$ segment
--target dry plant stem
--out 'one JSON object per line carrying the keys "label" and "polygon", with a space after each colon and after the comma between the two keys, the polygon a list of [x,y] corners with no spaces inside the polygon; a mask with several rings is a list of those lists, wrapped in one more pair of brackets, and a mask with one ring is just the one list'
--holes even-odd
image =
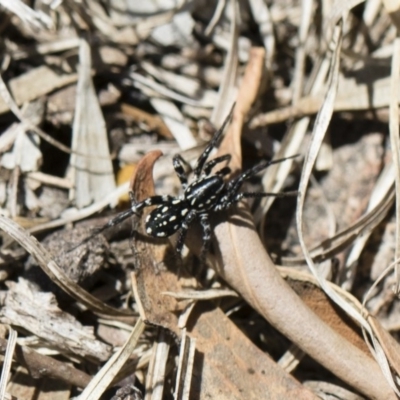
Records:
{"label": "dry plant stem", "polygon": [[[33,350],[26,347],[17,345],[16,350],[14,353],[14,357],[16,361],[27,368],[33,378],[49,377],[61,380],[72,385],[83,388],[90,382],[91,377],[85,373],[76,369],[65,363],[59,361],[47,356],[40,354]],[[0,353],[4,355],[7,345],[7,340],[0,338]]]}
{"label": "dry plant stem", "polygon": [[0,397],[2,400],[5,396],[7,388],[7,382],[9,381],[12,363],[13,355],[15,352],[16,343],[18,335],[14,329],[8,328],[9,332],[7,344],[2,362],[2,368],[0,380]]}

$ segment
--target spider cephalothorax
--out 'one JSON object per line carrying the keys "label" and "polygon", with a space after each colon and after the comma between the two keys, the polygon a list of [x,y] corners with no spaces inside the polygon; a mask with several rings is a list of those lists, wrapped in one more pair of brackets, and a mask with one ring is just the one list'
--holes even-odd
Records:
{"label": "spider cephalothorax", "polygon": [[173,166],[182,186],[183,193],[180,197],[165,196],[152,196],[140,202],[134,203],[130,209],[119,214],[96,232],[96,234],[110,227],[118,224],[130,216],[140,214],[145,207],[157,206],[147,217],[145,223],[145,230],[148,235],[158,238],[168,237],[179,231],[179,235],[176,247],[176,252],[181,252],[189,226],[195,219],[199,220],[203,230],[203,245],[201,255],[203,262],[209,249],[211,237],[211,228],[209,220],[210,213],[229,209],[233,205],[244,198],[286,195],[282,193],[246,192],[239,191],[245,181],[270,165],[280,162],[292,157],[271,161],[263,161],[252,168],[229,180],[225,178],[230,172],[230,168],[225,166],[215,172],[214,168],[219,164],[230,161],[232,155],[228,154],[207,161],[211,151],[216,147],[231,116],[232,110],[220,129],[216,131],[214,136],[198,159],[193,170],[193,177],[189,183],[187,174],[184,169],[184,165],[190,168],[187,162],[179,155],[173,156]]}

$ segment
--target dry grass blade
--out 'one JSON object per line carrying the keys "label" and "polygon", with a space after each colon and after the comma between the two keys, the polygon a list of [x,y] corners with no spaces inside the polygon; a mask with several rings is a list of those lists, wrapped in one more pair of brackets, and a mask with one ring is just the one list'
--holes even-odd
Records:
{"label": "dry grass blade", "polygon": [[182,114],[178,108],[173,102],[163,99],[157,98],[151,99],[152,106],[156,109],[158,113],[162,118],[164,122],[169,129],[172,133],[176,140],[182,150],[193,148],[197,143],[192,133],[185,123],[184,124],[184,119]]}
{"label": "dry grass blade", "polygon": [[[70,196],[75,202],[79,209],[89,204],[93,201],[98,201],[102,199],[111,191],[115,189],[115,184],[112,165],[108,147],[107,132],[104,119],[94,87],[91,76],[91,61],[90,48],[88,43],[85,39],[81,39],[80,48],[80,65],[75,114],[73,129],[72,154],[70,163],[72,170],[75,187]],[[77,154],[77,151],[86,154],[90,154],[90,157],[83,157]]]}
{"label": "dry grass blade", "polygon": [[253,17],[258,24],[263,41],[266,55],[265,58],[265,64],[267,71],[268,75],[272,74],[272,68],[276,50],[275,47],[276,43],[273,31],[274,28],[272,18],[270,12],[266,3],[261,0],[250,0],[249,3]]}
{"label": "dry grass blade", "polygon": [[[379,77],[372,73],[364,80],[360,80],[340,74],[338,93],[335,100],[334,107],[335,112],[348,111],[363,111],[368,115],[368,110],[375,109],[377,113],[376,117],[384,122],[388,122],[388,118],[385,108],[390,105],[390,93],[392,89],[390,76]],[[300,118],[316,114],[321,107],[324,98],[321,89],[308,95],[301,97],[296,104],[284,107],[258,115],[252,119],[249,125],[253,129],[273,124],[277,124],[291,119]],[[373,62],[379,64],[379,58],[375,58]]]}
{"label": "dry grass blade", "polygon": [[189,400],[191,382],[192,380],[193,371],[195,356],[196,344],[196,340],[189,337],[186,333],[186,329],[183,329],[182,334],[179,356],[178,369],[176,380],[176,384],[174,396],[174,400]]}
{"label": "dry grass blade", "polygon": [[[371,196],[366,212],[372,216],[376,214],[376,217],[372,223],[365,223],[366,230],[364,229],[358,234],[356,239],[353,243],[350,251],[347,257],[342,276],[341,286],[346,290],[350,291],[356,275],[356,268],[361,254],[373,230],[384,217],[390,209],[391,205],[395,198],[393,189],[394,179],[394,167],[393,163],[386,165],[382,172]],[[390,199],[390,202],[386,202],[385,199]],[[386,204],[386,206],[381,205]]]}
{"label": "dry grass blade", "polygon": [[8,9],[19,17],[23,21],[30,26],[35,29],[39,29],[44,27],[49,28],[53,28],[53,23],[50,17],[40,11],[35,11],[29,7],[20,0],[0,0],[1,5]]}
{"label": "dry grass blade", "polygon": [[215,126],[221,126],[225,115],[227,115],[232,103],[232,99],[236,98],[236,92],[235,94],[238,64],[238,45],[239,23],[239,16],[238,3],[234,0],[230,0],[229,5],[232,11],[231,16],[230,38],[229,45],[229,49],[225,61],[223,74],[218,93],[218,101],[214,106],[212,115],[210,119]]}
{"label": "dry grass blade", "polygon": [[[299,188],[298,207],[296,216],[296,220],[299,234],[299,240],[308,265],[314,275],[318,278],[325,291],[324,280],[319,278],[319,276],[304,241],[303,228],[303,212],[305,195],[312,170],[314,164],[324,136],[327,130],[333,111],[333,105],[336,94],[338,81],[342,28],[342,24],[336,28],[336,35],[333,36],[332,43],[335,47],[332,62],[330,78],[328,84],[328,89],[326,95],[325,100],[316,120],[310,145],[305,161]],[[362,318],[347,307],[345,303],[338,297],[333,294],[333,298],[346,309],[352,317],[356,319],[362,324]],[[330,293],[329,289],[325,292]]]}
{"label": "dry grass blade", "polygon": [[[394,192],[391,186],[389,187],[387,195],[382,197],[376,205],[367,213],[350,227],[344,229],[333,236],[314,247],[309,251],[314,262],[321,262],[335,256],[342,250],[352,244],[356,238],[363,234],[373,230],[385,217],[392,206],[394,199]],[[284,258],[283,256],[282,261],[286,266],[292,266],[302,264],[306,262],[304,257]]]}
{"label": "dry grass blade", "polygon": [[7,384],[8,383],[11,370],[11,367],[17,339],[18,336],[16,331],[9,327],[9,336],[6,350],[3,362],[1,375],[0,382],[0,399],[4,399],[6,394]]}
{"label": "dry grass blade", "polygon": [[0,228],[4,231],[23,247],[25,250],[35,258],[42,269],[52,280],[56,284],[73,298],[80,302],[89,309],[102,315],[115,318],[117,316],[128,316],[133,314],[128,310],[120,310],[110,307],[91,295],[70,279],[68,277],[52,259],[50,255],[38,241],[21,227],[10,219],[4,216],[0,215]]}
{"label": "dry grass blade", "polygon": [[395,380],[398,380],[393,375],[393,369],[399,376],[400,366],[399,357],[400,351],[397,347],[397,343],[393,339],[389,333],[382,328],[377,320],[366,312],[365,306],[370,299],[372,292],[386,275],[392,272],[399,260],[395,260],[392,264],[387,267],[376,280],[366,293],[363,300],[361,314],[366,315],[366,319],[369,324],[367,328],[362,324],[362,332],[366,343],[369,347],[371,352],[377,360],[387,380],[390,384],[394,392],[398,396],[400,396],[400,392]]}
{"label": "dry grass blade", "polygon": [[334,98],[336,94],[339,71],[339,59],[342,29],[342,24],[336,28],[336,39],[333,35],[333,43],[335,47],[328,88],[324,103],[317,117],[310,146],[306,158],[299,187],[300,195],[298,199],[298,207],[296,217],[296,221],[298,229],[299,240],[309,268],[318,280],[326,294],[340,307],[350,316],[358,322],[369,334],[374,345],[375,351],[375,355],[384,374],[393,389],[395,386],[388,371],[388,362],[383,353],[379,344],[376,340],[368,321],[362,316],[360,312],[350,305],[327,285],[325,280],[321,278],[313,262],[310,254],[304,241],[303,224],[303,213],[305,194],[309,178],[321,144],[329,124],[333,111]]}
{"label": "dry grass blade", "polygon": [[228,296],[238,297],[237,293],[231,290],[223,289],[210,289],[204,291],[186,290],[177,293],[171,292],[164,292],[161,294],[170,296],[176,299],[181,299],[181,300],[185,299],[192,300],[211,300],[225,297]]}
{"label": "dry grass blade", "polygon": [[35,233],[44,231],[62,226],[72,222],[78,221],[88,217],[100,211],[106,207],[110,205],[115,204],[121,196],[127,193],[129,189],[129,183],[127,182],[118,187],[102,199],[95,203],[80,210],[68,210],[71,212],[65,212],[65,216],[47,223],[37,225],[29,230],[30,233]]}
{"label": "dry grass blade", "polygon": [[226,5],[227,1],[228,0],[218,0],[213,16],[210,21],[208,25],[205,29],[204,34],[207,36],[211,35],[211,34],[221,17]]}
{"label": "dry grass blade", "polygon": [[325,38],[329,38],[333,37],[333,33],[338,23],[343,17],[348,15],[349,11],[358,5],[364,2],[364,0],[351,0],[347,1],[343,0],[338,0],[335,4],[335,6],[331,8],[329,17],[327,23],[327,29],[325,32]]}
{"label": "dry grass blade", "polygon": [[331,396],[344,400],[365,400],[365,397],[357,394],[349,390],[343,388],[342,386],[333,384],[328,382],[308,380],[305,383],[306,386],[323,399],[328,397],[328,400]]}
{"label": "dry grass blade", "polygon": [[296,58],[294,76],[292,83],[293,89],[293,95],[292,104],[296,107],[297,103],[301,96],[303,90],[304,84],[305,63],[306,59],[306,52],[305,47],[308,34],[310,27],[311,20],[312,14],[312,8],[313,2],[309,0],[302,1],[302,14],[301,23],[299,27],[299,38],[300,44],[297,49],[296,54]]}
{"label": "dry grass blade", "polygon": [[57,187],[59,188],[70,189],[72,188],[72,184],[69,179],[64,178],[60,178],[52,175],[39,172],[29,172],[28,177],[44,184]]}
{"label": "dry grass blade", "polygon": [[160,329],[156,340],[154,344],[152,358],[149,364],[149,369],[146,378],[146,395],[144,400],[162,400],[163,398],[164,387],[166,382],[165,376],[170,348],[170,341],[165,330]]}
{"label": "dry grass blade", "polygon": [[[395,175],[396,205],[396,240],[395,259],[399,259],[400,255],[400,150],[399,127],[399,116],[398,93],[398,89],[400,82],[400,39],[398,36],[393,43],[393,55],[392,59],[391,84],[390,120],[389,127],[391,145]],[[395,291],[398,295],[400,291],[400,267],[396,264],[395,268],[396,278],[396,286]]]}
{"label": "dry grass blade", "polygon": [[130,76],[133,82],[136,87],[140,88],[146,92],[145,88],[149,88],[163,96],[182,103],[196,107],[211,107],[212,105],[208,99],[196,100],[176,92],[164,86],[149,78],[143,76],[135,72],[131,72]]}
{"label": "dry grass blade", "polygon": [[133,351],[137,345],[139,338],[143,331],[145,326],[143,321],[139,318],[128,339],[123,347],[111,357],[108,361],[96,375],[78,398],[80,400],[98,400],[108,387],[132,354]]}
{"label": "dry grass blade", "polygon": [[[295,123],[291,128],[282,141],[279,151],[275,154],[275,158],[281,158],[293,155],[298,153],[305,136],[310,120],[307,118],[303,118]],[[288,160],[287,162],[277,164],[268,169],[263,178],[262,182],[264,191],[269,192],[277,192],[281,190],[284,182],[288,175],[294,161]],[[311,93],[318,92],[322,86],[329,67],[329,61],[326,54],[313,73],[315,78],[312,83]],[[265,220],[264,216],[272,205],[274,201],[273,197],[267,198],[261,200],[261,206],[255,216],[255,221],[261,221],[259,232],[264,239],[265,225]],[[306,32],[308,16],[305,9],[304,25],[301,30]],[[301,65],[296,67],[299,72],[297,79],[302,80],[300,72],[305,68]],[[301,50],[296,61],[300,63],[304,62]],[[257,125],[251,120],[250,127],[254,128]],[[297,99],[295,107],[297,107],[298,101]],[[299,84],[294,83],[295,87]]]}

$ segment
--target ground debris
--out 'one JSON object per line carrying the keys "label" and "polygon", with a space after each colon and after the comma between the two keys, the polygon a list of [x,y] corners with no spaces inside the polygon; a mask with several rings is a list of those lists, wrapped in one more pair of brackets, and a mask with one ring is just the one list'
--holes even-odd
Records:
{"label": "ground debris", "polygon": [[[396,36],[398,21],[386,2],[361,2],[239,1],[170,0],[165,2],[13,0],[1,1],[0,142],[0,223],[2,230],[0,254],[0,346],[4,361],[0,392],[23,399],[44,396],[55,398],[171,399],[352,398],[391,399],[400,395],[399,302],[400,273],[395,262],[400,255],[399,159],[399,101],[400,41]],[[191,226],[180,258],[175,253],[176,235],[166,240],[149,237],[142,228],[147,214],[137,215],[96,235],[97,230],[136,202],[155,194],[179,197],[182,193],[182,177],[178,179],[172,157],[178,153],[186,162],[181,166],[190,178],[195,163],[235,102],[233,117],[217,150],[209,156],[232,156],[223,179],[230,180],[270,157],[287,160],[273,165],[246,182],[245,192],[297,192],[296,196],[256,198],[224,213],[211,214],[211,244],[205,264],[198,261],[204,237],[196,221]],[[24,355],[32,355],[29,365],[24,365]],[[60,371],[68,365],[65,377]]]}

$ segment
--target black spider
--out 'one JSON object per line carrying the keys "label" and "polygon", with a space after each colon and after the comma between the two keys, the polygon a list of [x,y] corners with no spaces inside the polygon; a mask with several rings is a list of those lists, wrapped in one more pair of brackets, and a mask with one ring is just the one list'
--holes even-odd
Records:
{"label": "black spider", "polygon": [[132,215],[138,215],[144,208],[157,205],[146,218],[145,224],[146,234],[158,238],[168,237],[179,231],[180,232],[176,246],[176,252],[181,253],[189,226],[195,219],[199,219],[203,232],[203,246],[201,252],[201,260],[204,261],[210,246],[211,234],[211,228],[209,218],[211,212],[226,210],[244,198],[253,198],[269,196],[281,196],[294,194],[292,193],[239,192],[245,181],[270,165],[295,157],[295,156],[269,161],[263,161],[255,166],[229,181],[225,181],[223,177],[232,172],[227,165],[216,172],[211,173],[215,166],[223,162],[229,163],[232,155],[228,154],[207,161],[211,151],[216,147],[232,114],[233,108],[230,113],[198,159],[194,168],[192,181],[188,184],[188,177],[182,165],[190,167],[186,161],[179,155],[173,156],[173,166],[182,186],[183,194],[177,198],[166,195],[162,196],[152,196],[140,202],[133,204],[131,208],[119,214],[102,227],[96,231],[92,237],[107,229],[120,223]]}

